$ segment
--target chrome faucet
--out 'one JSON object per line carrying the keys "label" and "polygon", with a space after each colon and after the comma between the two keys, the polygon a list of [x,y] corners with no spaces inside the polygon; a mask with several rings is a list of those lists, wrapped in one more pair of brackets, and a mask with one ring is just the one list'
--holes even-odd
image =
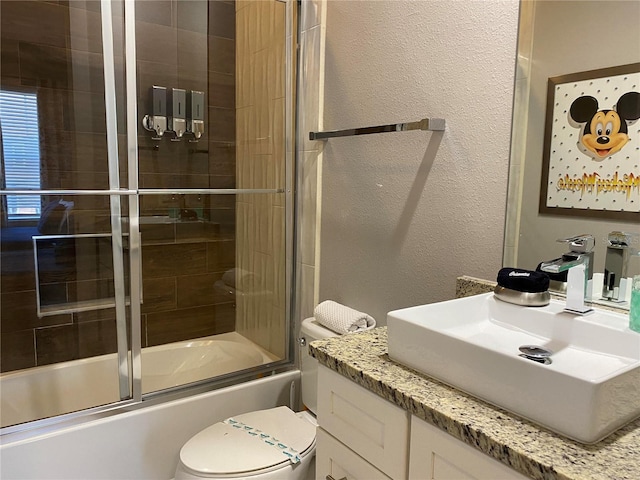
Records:
{"label": "chrome faucet", "polygon": [[567,271],[567,282],[565,311],[576,314],[584,315],[594,311],[586,302],[591,298],[590,283],[593,273],[593,249],[596,243],[592,234],[583,234],[556,241],[570,244],[570,251],[559,258],[546,262],[542,262],[539,269],[548,273],[559,273]]}
{"label": "chrome faucet", "polygon": [[630,255],[635,254],[635,249],[631,247],[635,235],[628,233],[617,231],[608,234],[606,251],[604,277],[602,292],[602,298],[616,302],[623,302],[627,300],[626,296],[627,284],[627,271]]}

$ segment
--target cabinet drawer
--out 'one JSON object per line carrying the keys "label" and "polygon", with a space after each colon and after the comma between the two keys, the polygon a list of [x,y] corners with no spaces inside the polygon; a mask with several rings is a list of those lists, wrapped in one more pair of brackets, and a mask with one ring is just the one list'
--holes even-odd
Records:
{"label": "cabinet drawer", "polygon": [[386,480],[391,479],[377,469],[337,440],[327,433],[322,428],[318,428],[316,442],[316,480],[326,480],[329,475],[336,480],[375,480],[379,479]]}
{"label": "cabinet drawer", "polygon": [[319,366],[318,379],[318,422],[321,427],[341,442],[387,475],[397,480],[407,478],[409,428],[409,413],[323,366]]}
{"label": "cabinet drawer", "polygon": [[411,418],[411,445],[409,467],[409,480],[526,480],[526,477],[496,460],[439,429],[416,417]]}

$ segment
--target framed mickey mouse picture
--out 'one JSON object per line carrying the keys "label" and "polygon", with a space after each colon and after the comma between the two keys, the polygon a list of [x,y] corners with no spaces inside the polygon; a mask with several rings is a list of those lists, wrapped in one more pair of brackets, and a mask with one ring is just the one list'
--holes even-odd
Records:
{"label": "framed mickey mouse picture", "polygon": [[640,63],[553,77],[548,79],[547,107],[539,211],[545,214],[575,215],[620,220],[640,221]]}

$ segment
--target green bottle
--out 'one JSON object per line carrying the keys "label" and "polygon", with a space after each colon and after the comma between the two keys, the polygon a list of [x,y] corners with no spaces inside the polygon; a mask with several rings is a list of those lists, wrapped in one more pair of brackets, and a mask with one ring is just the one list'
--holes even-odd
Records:
{"label": "green bottle", "polygon": [[637,332],[640,332],[640,275],[633,276],[632,284],[630,305],[629,318],[629,328]]}

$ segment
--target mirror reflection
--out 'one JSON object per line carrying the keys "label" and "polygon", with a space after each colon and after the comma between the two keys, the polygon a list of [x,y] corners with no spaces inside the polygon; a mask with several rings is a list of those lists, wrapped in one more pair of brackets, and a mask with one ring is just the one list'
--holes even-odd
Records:
{"label": "mirror reflection", "polygon": [[[585,171],[602,171],[617,161],[621,171],[634,175],[627,198],[617,199],[617,207],[597,211],[580,208],[580,198],[585,192],[569,192],[566,197],[574,194],[572,208],[544,208],[547,198],[541,196],[541,181],[547,173],[550,183],[557,174],[544,159],[553,159],[554,126],[548,126],[548,87],[550,78],[562,84],[562,79],[580,73],[587,73],[587,88],[578,82],[577,89],[588,90],[590,71],[608,72],[622,66],[633,71],[623,89],[640,92],[640,67],[640,30],[636,21],[640,16],[640,2],[607,0],[599,1],[543,1],[521,1],[521,4],[507,216],[505,232],[504,265],[534,270],[543,262],[549,262],[575,251],[575,237],[587,236],[593,238],[577,249],[589,248],[591,301],[629,308],[630,278],[640,274],[640,181],[640,150],[637,145],[640,138],[640,120],[626,122],[630,141],[625,150],[598,159],[579,148],[588,121],[579,125],[567,140],[574,149],[575,160]],[[615,103],[619,96],[599,99],[601,109],[616,111]],[[559,273],[551,287],[562,291],[566,284]],[[594,83],[616,81],[616,77],[603,74]],[[614,33],[610,41],[602,41],[608,30]],[[599,90],[585,93],[597,97],[602,94]],[[605,196],[594,191],[591,195],[600,195],[600,202]],[[555,99],[551,109],[561,103]],[[624,209],[622,216],[614,209]],[[550,91],[559,92],[556,84]],[[550,168],[546,174],[543,167]]]}

